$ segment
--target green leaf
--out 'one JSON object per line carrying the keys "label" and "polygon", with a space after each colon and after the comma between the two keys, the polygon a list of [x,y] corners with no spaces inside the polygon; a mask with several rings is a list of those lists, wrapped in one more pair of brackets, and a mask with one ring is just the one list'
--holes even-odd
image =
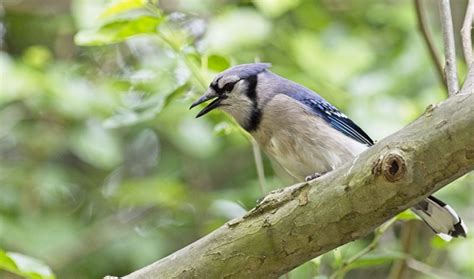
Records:
{"label": "green leaf", "polygon": [[53,58],[52,54],[51,53],[47,47],[35,45],[28,48],[25,52],[23,56],[23,60],[24,60],[26,64],[30,65],[37,68],[42,68],[48,64]]}
{"label": "green leaf", "polygon": [[121,18],[105,24],[95,30],[84,30],[76,34],[75,39],[75,44],[83,46],[97,46],[111,44],[120,42],[134,36],[146,34],[155,34],[158,26],[162,23],[163,19],[162,17],[158,17],[146,15],[143,15],[138,17],[129,19]]}
{"label": "green leaf", "polygon": [[206,33],[205,40],[208,41],[209,50],[221,53],[232,53],[246,47],[256,46],[267,41],[268,37],[271,33],[272,27],[271,21],[266,18],[260,13],[254,9],[247,8],[231,9],[210,20],[208,30]]}
{"label": "green leaf", "polygon": [[0,249],[0,270],[5,270],[23,277],[33,279],[54,279],[55,277],[50,268],[40,261],[36,259],[19,253],[11,252],[5,252]]}
{"label": "green leaf", "polygon": [[410,210],[406,210],[400,213],[396,216],[397,220],[414,220],[418,219],[416,215]]}
{"label": "green leaf", "polygon": [[0,250],[0,271],[1,269],[10,271],[18,269],[15,263],[4,251]]}
{"label": "green leaf", "polygon": [[273,0],[253,0],[254,3],[257,8],[264,14],[271,17],[277,17],[296,7],[300,4],[301,0],[277,0],[279,1]]}
{"label": "green leaf", "polygon": [[392,252],[387,252],[376,254],[372,254],[361,258],[357,260],[350,264],[350,269],[361,268],[373,266],[381,265],[392,262],[392,261],[400,259],[403,259],[407,257],[405,254],[398,252],[394,251],[390,251]]}
{"label": "green leaf", "polygon": [[146,0],[119,0],[110,5],[104,10],[100,16],[102,18],[110,17],[118,14],[126,12],[132,10],[142,8],[146,5],[148,1]]}
{"label": "green leaf", "polygon": [[[106,119],[103,123],[104,127],[108,129],[112,129],[117,128],[128,126],[135,125],[142,122],[149,121],[153,119],[160,113],[164,106],[166,101],[167,96],[158,95],[154,95],[147,99],[142,101],[138,104],[131,108],[124,109],[120,111],[116,114]],[[169,94],[173,94],[176,92],[174,91]]]}
{"label": "green leaf", "polygon": [[220,72],[230,67],[230,62],[226,57],[219,55],[213,54],[208,57],[208,68],[211,70],[218,72]]}
{"label": "green leaf", "polygon": [[164,100],[164,106],[166,106],[190,89],[191,85],[188,81],[183,84],[184,85],[179,86],[166,96]]}
{"label": "green leaf", "polygon": [[430,242],[431,246],[432,247],[440,250],[444,250],[448,248],[450,243],[450,242],[444,240],[440,237],[436,235],[434,236],[433,236]]}

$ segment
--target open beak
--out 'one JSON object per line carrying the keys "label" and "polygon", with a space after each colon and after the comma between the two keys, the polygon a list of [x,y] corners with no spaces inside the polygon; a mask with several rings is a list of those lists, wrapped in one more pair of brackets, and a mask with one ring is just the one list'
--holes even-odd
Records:
{"label": "open beak", "polygon": [[206,114],[216,108],[219,107],[220,104],[225,98],[224,94],[220,96],[215,93],[213,89],[208,89],[208,91],[190,106],[190,110],[196,106],[209,100],[214,99],[211,103],[210,103],[204,108],[196,115],[196,118],[200,117]]}

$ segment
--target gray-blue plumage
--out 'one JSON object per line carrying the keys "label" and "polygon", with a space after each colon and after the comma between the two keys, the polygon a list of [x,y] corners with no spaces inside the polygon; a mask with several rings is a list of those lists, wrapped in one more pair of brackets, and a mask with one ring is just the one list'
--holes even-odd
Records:
{"label": "gray-blue plumage", "polygon": [[333,106],[324,100],[318,100],[314,98],[306,98],[298,99],[300,102],[310,107],[317,114],[326,121],[333,127],[347,136],[348,136],[361,143],[369,145],[373,145],[373,140],[358,126],[351,120],[339,111]]}
{"label": "gray-blue plumage", "polygon": [[292,88],[293,90],[285,92],[285,94],[303,104],[307,106],[316,114],[337,130],[349,137],[361,143],[369,145],[373,145],[373,141],[364,131],[345,115],[319,95],[307,88],[297,85]]}
{"label": "gray-blue plumage", "polygon": [[221,91],[217,85],[217,84],[222,76],[227,75],[238,75],[242,80],[256,75],[265,72],[269,75],[273,75],[273,78],[280,79],[285,82],[287,87],[280,92],[294,99],[307,106],[316,114],[326,121],[333,127],[344,134],[363,144],[373,145],[373,141],[364,131],[345,115],[319,95],[305,87],[282,78],[266,70],[272,65],[265,63],[255,63],[253,64],[249,64],[239,65],[232,68],[217,76],[215,82],[210,85],[217,91]]}

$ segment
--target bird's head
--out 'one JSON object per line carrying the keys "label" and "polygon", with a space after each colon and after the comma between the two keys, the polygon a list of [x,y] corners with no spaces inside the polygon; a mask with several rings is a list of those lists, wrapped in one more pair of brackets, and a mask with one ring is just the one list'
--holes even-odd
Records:
{"label": "bird's head", "polygon": [[260,116],[260,110],[258,106],[257,86],[259,74],[266,71],[270,64],[264,63],[256,63],[252,64],[243,64],[228,69],[216,76],[205,93],[189,107],[192,108],[207,101],[212,100],[209,104],[198,113],[196,117],[200,117],[217,108],[226,112],[236,119],[241,126],[247,130],[251,130]]}

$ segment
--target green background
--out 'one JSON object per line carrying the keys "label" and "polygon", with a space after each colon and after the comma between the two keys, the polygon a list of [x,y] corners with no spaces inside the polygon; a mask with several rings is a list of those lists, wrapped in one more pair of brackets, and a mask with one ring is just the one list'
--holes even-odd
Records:
{"label": "green background", "polygon": [[[208,0],[156,1],[53,0],[41,1],[1,0],[0,9],[0,250],[0,278],[99,278],[107,274],[125,275],[190,243],[254,206],[261,193],[251,146],[245,134],[224,114],[217,111],[195,120],[196,111],[188,111],[191,102],[203,92],[215,74],[232,65],[257,61],[273,63],[272,71],[311,88],[345,112],[374,139],[381,139],[400,129],[420,115],[428,105],[447,97],[418,29],[413,1],[312,1],[296,0],[212,1]],[[377,247],[341,271],[342,263],[366,247],[373,239],[373,235],[346,245],[308,263],[290,273],[289,278],[323,278],[348,271],[347,278],[394,278],[402,262],[406,278],[472,278],[474,274],[474,237],[445,243],[409,213],[405,213],[380,236]],[[474,177],[471,173],[436,194],[455,208],[474,232]],[[442,52],[438,13],[435,1],[423,1],[438,52]],[[287,185],[276,177],[268,160],[264,159],[267,191]],[[453,1],[454,28],[459,31],[467,1]],[[466,73],[466,66],[458,48],[458,66],[461,78]]]}

